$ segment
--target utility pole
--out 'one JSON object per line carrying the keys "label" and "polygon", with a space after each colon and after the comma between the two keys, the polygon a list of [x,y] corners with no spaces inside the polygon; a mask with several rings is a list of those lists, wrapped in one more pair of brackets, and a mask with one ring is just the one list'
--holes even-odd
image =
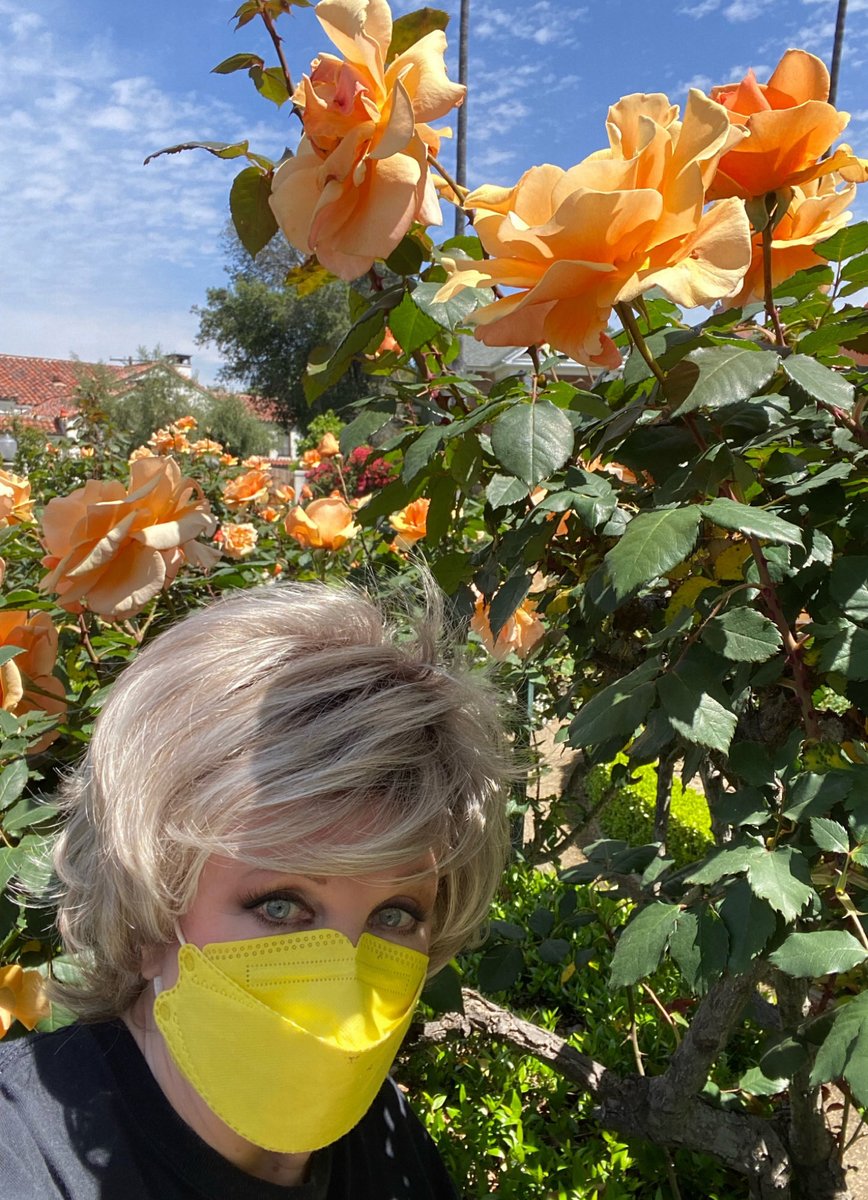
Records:
{"label": "utility pole", "polygon": [[[468,104],[466,99],[457,112],[456,162],[456,180],[462,187],[466,187],[467,149],[467,114]],[[459,33],[459,54],[458,81],[466,87],[468,82],[468,51],[470,8],[470,0],[460,0]],[[455,214],[454,235],[460,237],[464,232],[467,219],[462,208],[456,207]]]}
{"label": "utility pole", "polygon": [[839,0],[838,4],[830,76],[830,84],[829,103],[834,105],[836,101],[844,37],[844,32],[847,10],[848,0]]}

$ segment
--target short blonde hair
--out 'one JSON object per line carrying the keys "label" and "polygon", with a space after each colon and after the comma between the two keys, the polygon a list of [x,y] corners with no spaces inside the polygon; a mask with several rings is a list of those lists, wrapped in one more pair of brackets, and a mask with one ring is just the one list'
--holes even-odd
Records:
{"label": "short blonde hair", "polygon": [[61,801],[67,817],[53,854],[60,895],[58,923],[65,947],[80,965],[75,983],[54,983],[56,997],[81,1018],[100,1019],[121,1014],[142,990],[142,948],[172,942],[174,923],[192,903],[203,864],[215,852],[272,869],[311,874],[352,875],[402,866],[434,847],[441,876],[431,948],[431,970],[436,970],[479,932],[503,867],[508,836],[502,781],[508,771],[496,696],[486,682],[454,662],[446,668],[439,659],[439,613],[431,612],[411,630],[390,622],[371,600],[352,588],[296,583],[244,591],[197,611],[158,636],[120,676],[100,717],[84,762],[64,786]]}

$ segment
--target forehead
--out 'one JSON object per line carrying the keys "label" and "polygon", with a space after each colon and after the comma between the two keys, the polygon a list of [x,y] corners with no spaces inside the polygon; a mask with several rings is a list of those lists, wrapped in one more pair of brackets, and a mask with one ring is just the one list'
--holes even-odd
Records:
{"label": "forehead", "polygon": [[316,889],[327,889],[331,885],[354,884],[361,890],[390,890],[406,886],[436,886],[438,877],[435,853],[431,850],[403,863],[399,867],[375,866],[363,873],[339,874],[317,874],[300,871],[286,870],[280,862],[281,855],[268,855],[261,861],[255,863],[222,855],[212,855],[206,860],[199,877],[196,898],[225,895],[236,892],[251,892],[264,888],[306,884]]}

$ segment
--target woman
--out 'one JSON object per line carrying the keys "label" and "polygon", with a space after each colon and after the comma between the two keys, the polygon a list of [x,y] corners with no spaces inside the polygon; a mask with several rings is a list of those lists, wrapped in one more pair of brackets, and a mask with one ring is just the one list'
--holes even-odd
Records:
{"label": "woman", "polygon": [[479,931],[502,865],[506,842],[501,741],[493,698],[478,681],[438,665],[432,621],[410,636],[388,626],[374,604],[350,589],[290,585],[246,592],[191,615],[153,641],[118,681],[97,723],[87,757],[65,790],[67,821],[55,851],[61,935],[78,968],[75,979],[56,986],[57,997],[78,1019],[75,1025],[0,1047],[0,1194],[22,1200],[181,1200],[264,1200],[445,1200],[456,1195],[435,1150],[387,1074],[424,980]]}

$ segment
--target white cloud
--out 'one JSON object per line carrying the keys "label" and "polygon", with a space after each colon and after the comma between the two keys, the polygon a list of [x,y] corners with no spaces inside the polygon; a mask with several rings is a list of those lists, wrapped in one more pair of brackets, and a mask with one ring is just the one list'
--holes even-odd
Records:
{"label": "white cloud", "polygon": [[528,7],[511,7],[503,0],[487,0],[479,13],[474,13],[471,34],[472,38],[487,41],[515,40],[516,42],[529,41],[541,46],[556,44],[563,47],[573,45],[576,41],[576,36],[569,26],[584,21],[589,11],[587,7],[576,6],[568,9],[562,4],[552,3],[552,0],[539,0]]}
{"label": "white cloud", "polygon": [[698,0],[698,3],[682,5],[678,10],[679,15],[685,15],[695,19],[700,19],[711,13],[716,11],[720,6],[721,0]]}

